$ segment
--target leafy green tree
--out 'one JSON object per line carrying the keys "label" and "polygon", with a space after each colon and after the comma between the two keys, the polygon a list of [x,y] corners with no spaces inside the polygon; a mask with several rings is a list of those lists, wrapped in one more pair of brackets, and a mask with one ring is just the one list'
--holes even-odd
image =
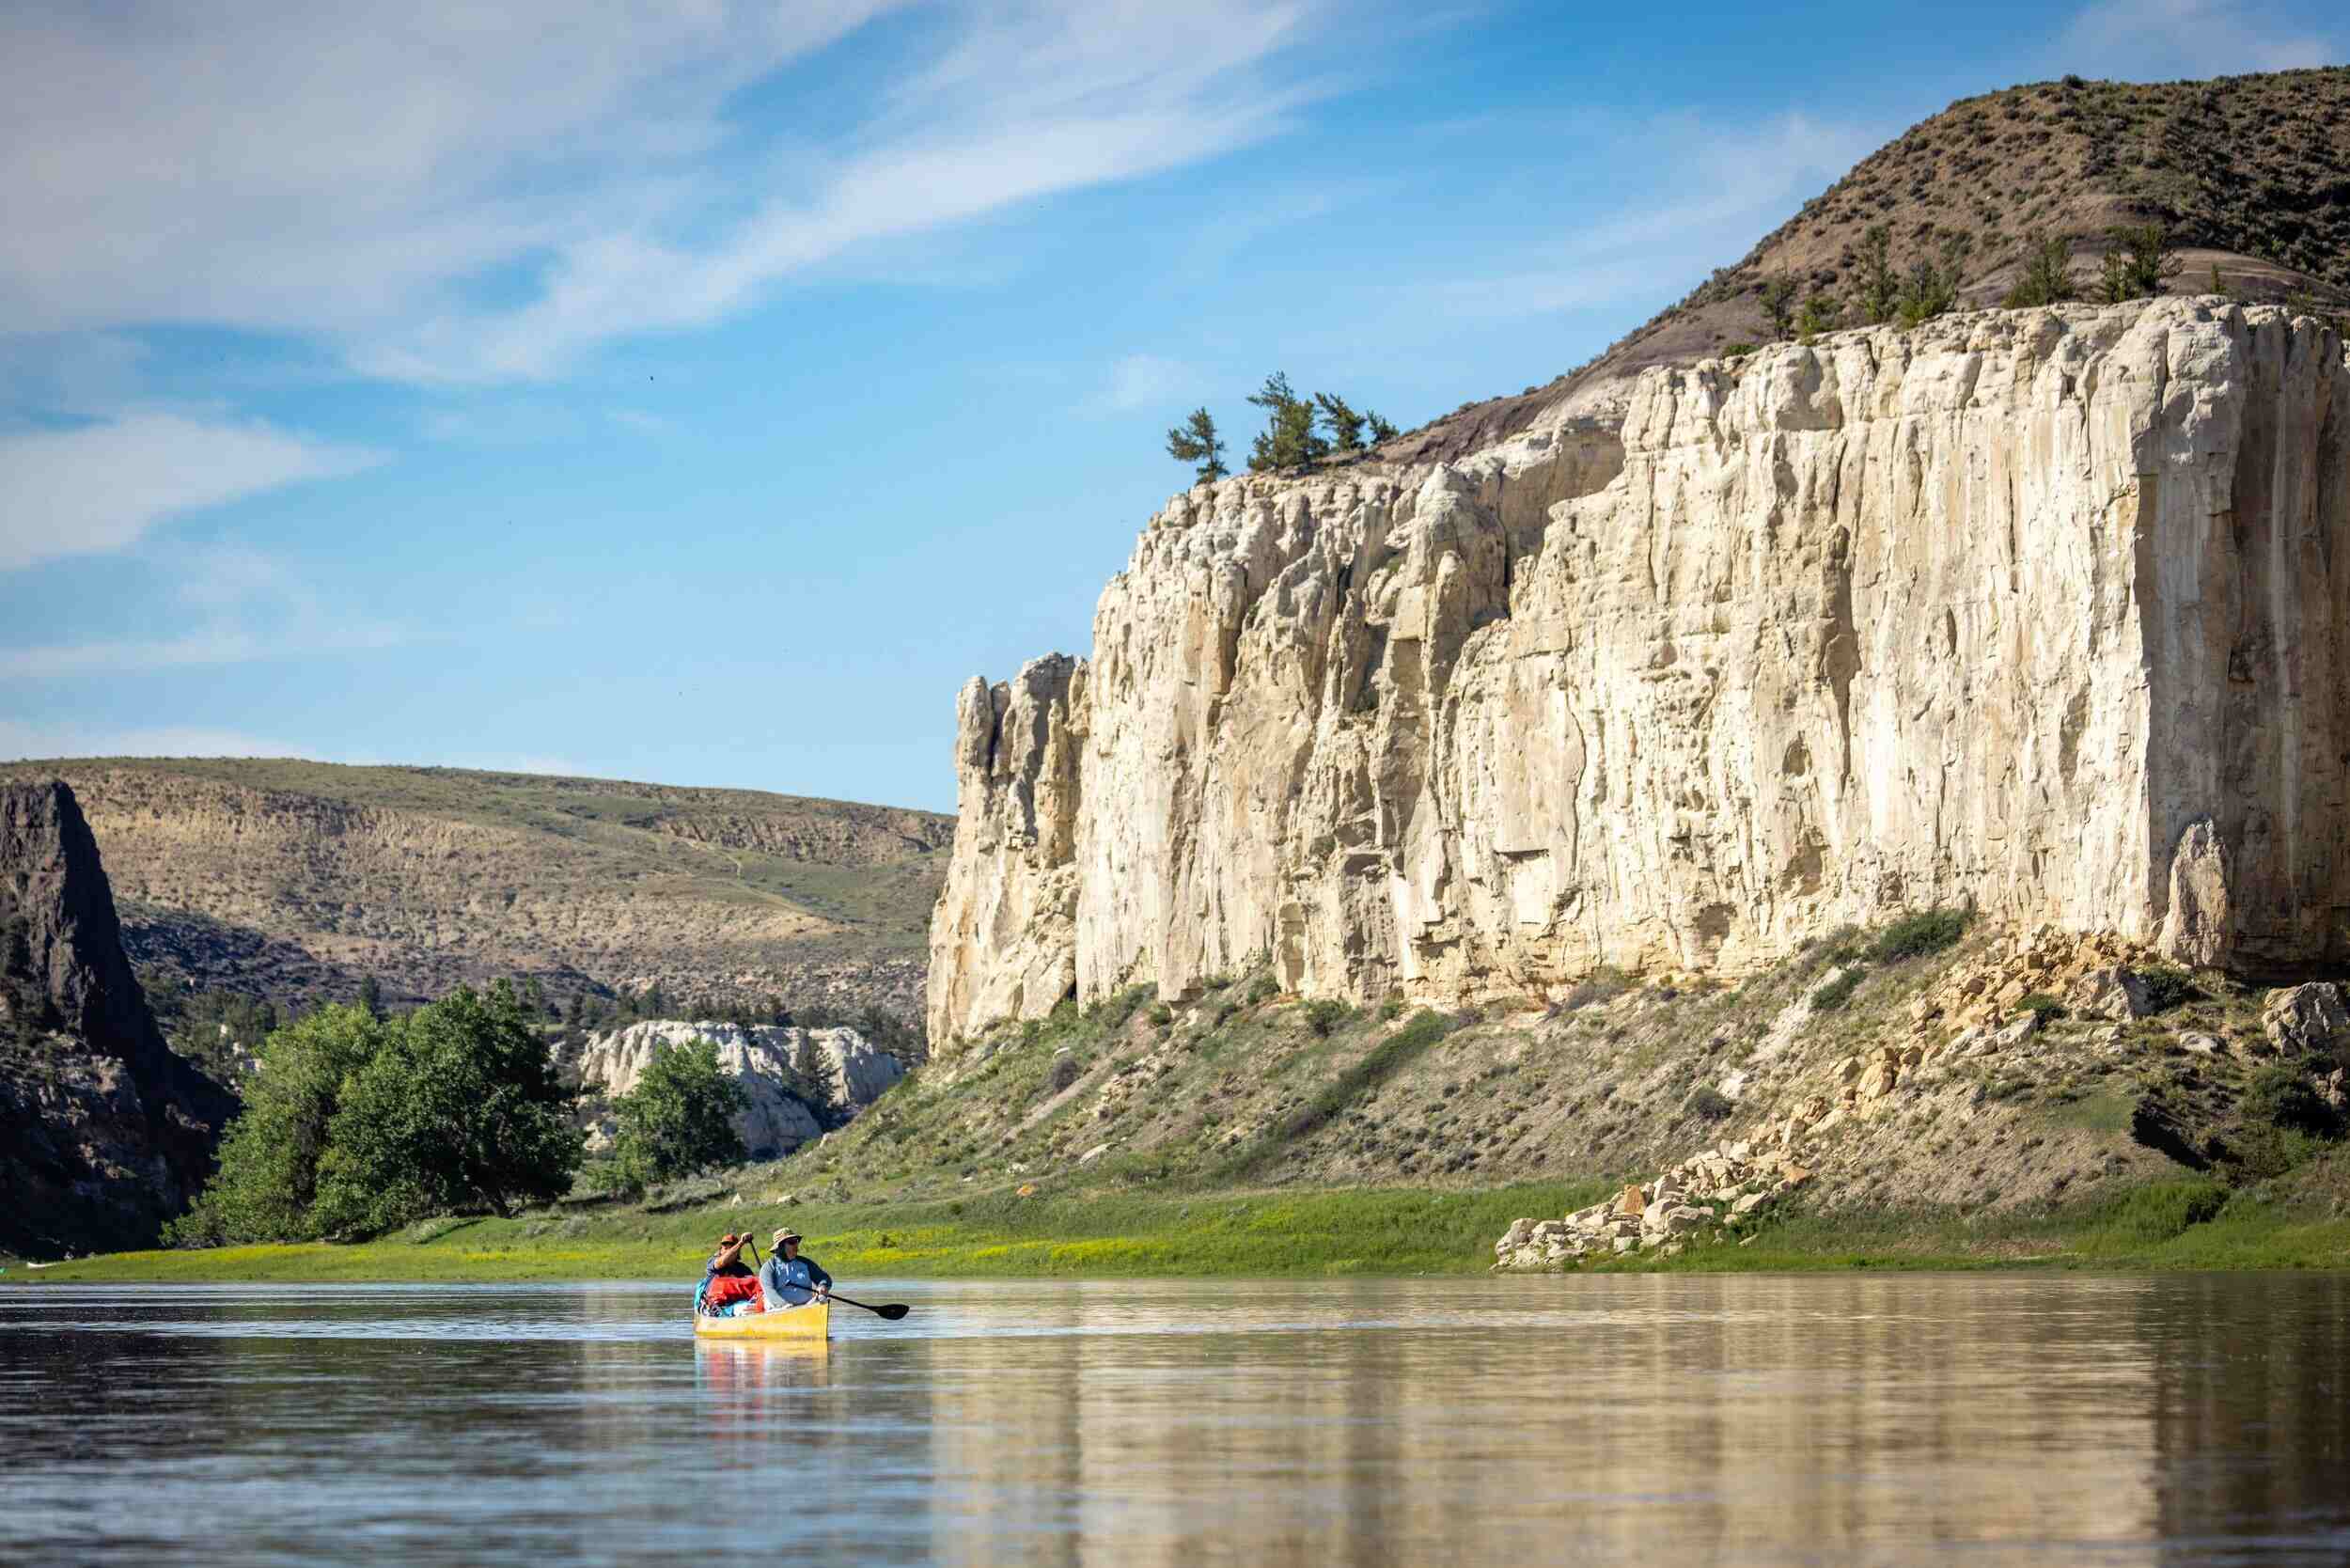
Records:
{"label": "leafy green tree", "polygon": [[1316,393],[1313,398],[1336,450],[1342,453],[1356,453],[1364,448],[1365,416],[1355,411],[1340,397],[1326,393]]}
{"label": "leafy green tree", "polygon": [[1883,324],[1893,321],[1899,309],[1902,291],[1901,279],[1890,259],[1891,232],[1888,225],[1879,224],[1866,229],[1859,263],[1861,274],[1857,306],[1864,320],[1871,324]]}
{"label": "leafy green tree", "polygon": [[1393,439],[1400,433],[1397,427],[1375,413],[1366,409],[1365,416],[1369,428],[1371,444],[1374,447]]}
{"label": "leafy green tree", "polygon": [[243,1086],[243,1105],[222,1142],[216,1173],[191,1212],[169,1228],[167,1237],[184,1245],[313,1239],[320,1233],[312,1214],[321,1167],[348,1078],[373,1058],[384,1042],[387,1025],[359,1006],[328,1006],[269,1036],[261,1044],[259,1069]]}
{"label": "leafy green tree", "polygon": [[2071,240],[2061,235],[2050,235],[2034,246],[2021,276],[2002,302],[2009,307],[2038,306],[2069,301],[2077,297],[2077,283],[2070,269]]}
{"label": "leafy green tree", "polygon": [[553,1057],[509,986],[500,983],[485,997],[466,989],[386,1023],[382,1047],[344,1083],[320,1163],[312,1220],[321,1235],[371,1235],[433,1214],[487,1208],[505,1215],[518,1201],[557,1198],[569,1189],[582,1158],[585,1136],[570,1123],[577,1094],[561,1082]]}
{"label": "leafy green tree", "polygon": [[1198,481],[1208,482],[1227,477],[1230,472],[1223,461],[1224,445],[1210,413],[1203,406],[1193,411],[1184,425],[1170,429],[1167,433],[1167,451],[1176,461],[1196,463],[1195,475]]}
{"label": "leafy green tree", "polygon": [[2180,274],[2185,262],[2175,253],[2167,223],[2156,221],[2143,225],[2118,227],[2108,231],[2114,246],[2103,257],[2101,283],[2107,303],[2119,304],[2132,299],[2154,297],[2161,292],[2163,282]]}
{"label": "leafy green tree", "polygon": [[615,1160],[623,1185],[638,1192],[652,1183],[740,1162],[748,1156],[732,1121],[748,1104],[741,1085],[719,1066],[716,1045],[706,1040],[657,1051],[634,1088],[613,1103],[616,1119]]}
{"label": "leafy green tree", "polygon": [[1785,340],[1790,335],[1794,318],[1794,301],[1798,286],[1793,278],[1781,276],[1766,280],[1760,290],[1760,303],[1774,341]]}
{"label": "leafy green tree", "polygon": [[1303,466],[1328,454],[1328,444],[1316,431],[1317,416],[1314,404],[1297,396],[1283,372],[1270,374],[1260,390],[1246,400],[1267,410],[1267,428],[1253,440],[1249,467],[1254,473]]}

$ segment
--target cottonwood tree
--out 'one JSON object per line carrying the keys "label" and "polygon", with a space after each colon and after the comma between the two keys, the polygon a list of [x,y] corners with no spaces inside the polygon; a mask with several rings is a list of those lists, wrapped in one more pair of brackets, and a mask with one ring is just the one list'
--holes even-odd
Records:
{"label": "cottonwood tree", "polygon": [[1223,462],[1224,446],[1212,416],[1204,406],[1194,410],[1183,425],[1170,429],[1167,433],[1167,448],[1170,456],[1180,462],[1196,463],[1197,481],[1207,482],[1226,478],[1230,472]]}
{"label": "cottonwood tree", "polygon": [[584,1136],[570,1121],[578,1097],[559,1077],[552,1053],[509,986],[500,981],[485,997],[467,989],[383,1024],[380,1047],[345,1081],[319,1164],[311,1221],[318,1234],[333,1236],[372,1235],[428,1215],[484,1208],[505,1215],[520,1201],[552,1200],[568,1192],[584,1154]]}
{"label": "cottonwood tree", "polygon": [[166,1229],[166,1238],[182,1246],[315,1239],[320,1233],[313,1213],[320,1170],[347,1079],[377,1056],[386,1039],[386,1022],[362,1007],[336,1005],[320,1009],[261,1042],[258,1067],[242,1087],[243,1106],[222,1142],[215,1174],[190,1213]]}
{"label": "cottonwood tree", "polygon": [[634,1089],[613,1102],[616,1119],[615,1163],[620,1186],[639,1192],[652,1183],[743,1161],[748,1154],[732,1122],[748,1103],[742,1086],[719,1065],[716,1044],[704,1039],[657,1050]]}

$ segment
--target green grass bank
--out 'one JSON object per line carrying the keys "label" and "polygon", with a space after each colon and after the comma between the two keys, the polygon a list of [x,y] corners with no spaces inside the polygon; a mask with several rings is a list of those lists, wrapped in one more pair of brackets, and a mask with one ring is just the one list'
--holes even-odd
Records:
{"label": "green grass bank", "polygon": [[[1486,1272],[1493,1240],[1518,1215],[1559,1214],[1592,1200],[1609,1183],[1535,1183],[1477,1192],[1396,1188],[1341,1191],[1251,1190],[1158,1196],[1118,1192],[1036,1199],[997,1196],[946,1202],[728,1207],[663,1214],[626,1209],[440,1221],[368,1244],[272,1246],[117,1254],[5,1275],[6,1282],[506,1281],[695,1277],[718,1230],[742,1225],[761,1232],[788,1219],[807,1234],[807,1248],[853,1291],[854,1279],[894,1277],[987,1278],[1278,1277],[1476,1275]],[[2232,1193],[2204,1181],[2169,1181],[2038,1212],[1794,1212],[1746,1242],[1700,1247],[1676,1259],[1635,1258],[1590,1266],[1587,1272],[2047,1269],[2101,1270],[2350,1269],[2350,1219],[2318,1215],[2291,1201]]]}

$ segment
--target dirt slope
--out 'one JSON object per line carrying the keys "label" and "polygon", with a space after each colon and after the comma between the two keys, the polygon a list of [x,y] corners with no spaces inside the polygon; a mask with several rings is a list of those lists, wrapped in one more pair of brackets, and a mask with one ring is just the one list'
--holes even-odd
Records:
{"label": "dirt slope", "polygon": [[247,990],[281,1003],[350,996],[369,974],[395,998],[435,996],[462,981],[536,975],[558,1003],[573,989],[662,984],[673,996],[766,997],[848,1007],[876,1003],[918,1021],[923,934],[942,873],[953,820],[927,812],[735,791],[426,768],[341,766],[295,760],[105,759],[8,764],[0,779],[65,779],[81,798],[114,878],[133,958],[205,985]]}

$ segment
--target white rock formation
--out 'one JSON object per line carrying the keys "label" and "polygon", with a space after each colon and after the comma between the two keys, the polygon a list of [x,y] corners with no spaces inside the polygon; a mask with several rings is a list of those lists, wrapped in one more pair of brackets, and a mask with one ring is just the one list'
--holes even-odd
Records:
{"label": "white rock formation", "polygon": [[[647,1021],[588,1038],[580,1061],[581,1083],[605,1104],[633,1089],[658,1050],[707,1039],[717,1046],[720,1066],[740,1081],[750,1101],[734,1124],[753,1159],[775,1158],[822,1135],[818,1119],[793,1090],[795,1085],[807,1085],[829,1099],[831,1106],[851,1114],[870,1104],[904,1074],[900,1063],[850,1028],[754,1027],[713,1022]],[[590,1148],[607,1147],[614,1130],[608,1113],[590,1124]]]}
{"label": "white rock formation", "polygon": [[2350,372],[2332,331],[2273,307],[2172,299],[1948,317],[1911,333],[1872,328],[1641,378],[1617,440],[1585,426],[1535,431],[1454,465],[1340,468],[1301,480],[1230,479],[1174,498],[1100,601],[1090,663],[1056,657],[961,697],[961,816],[953,863],[932,932],[932,1041],[1144,980],[1171,995],[1266,954],[1286,987],[1366,999],[1396,989],[1434,1000],[1541,992],[1594,965],[1741,968],[1768,962],[1825,928],[1970,899],[1996,920],[2115,932],[2197,963],[2342,957],[2350,902]]}

